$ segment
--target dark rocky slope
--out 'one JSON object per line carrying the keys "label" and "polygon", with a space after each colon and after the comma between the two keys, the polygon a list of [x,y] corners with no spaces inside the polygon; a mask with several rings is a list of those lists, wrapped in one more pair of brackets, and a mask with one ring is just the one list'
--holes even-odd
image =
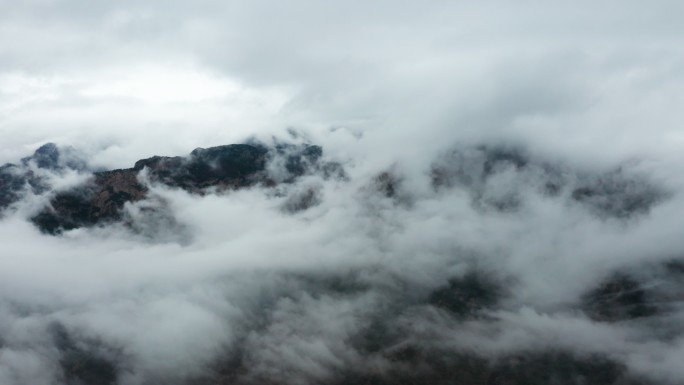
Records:
{"label": "dark rocky slope", "polygon": [[[309,172],[319,172],[326,177],[344,177],[344,172],[339,164],[320,161],[322,150],[320,146],[281,144],[269,147],[259,143],[226,145],[208,148],[197,148],[187,156],[166,157],[157,156],[137,161],[132,168],[94,172],[87,182],[74,188],[56,193],[45,208],[30,219],[43,232],[54,234],[67,230],[121,220],[123,207],[126,203],[139,201],[148,197],[148,187],[141,181],[144,177],[151,183],[182,189],[195,194],[202,194],[210,190],[216,192],[244,188],[256,185],[273,186],[278,182],[288,183]],[[19,165],[9,164],[0,167],[0,210],[12,205],[28,192],[41,195],[50,189],[45,177],[35,171],[60,172],[66,169],[86,171],[85,163],[67,159],[54,144],[49,143],[41,147],[31,156],[23,159]],[[267,171],[268,164],[278,168],[279,180],[275,180]]]}
{"label": "dark rocky slope", "polygon": [[475,206],[484,210],[492,210],[500,212],[516,212],[523,206],[526,195],[533,193],[556,199],[567,199],[571,204],[579,206],[602,218],[624,220],[646,214],[657,204],[667,198],[668,193],[652,183],[645,176],[630,172],[622,167],[599,173],[574,170],[560,164],[537,159],[521,149],[513,147],[480,145],[472,147],[460,147],[441,155],[433,164],[431,171],[433,187],[437,190],[459,188],[468,191]]}
{"label": "dark rocky slope", "polygon": [[67,168],[76,168],[81,166],[81,162],[68,161],[64,161],[65,156],[61,156],[60,152],[55,144],[49,143],[37,149],[32,156],[23,158],[19,164],[14,164],[10,163],[0,166],[0,210],[5,208],[18,201],[26,191],[30,191],[37,194],[46,191],[48,187],[44,179],[38,173],[43,170],[57,171]]}

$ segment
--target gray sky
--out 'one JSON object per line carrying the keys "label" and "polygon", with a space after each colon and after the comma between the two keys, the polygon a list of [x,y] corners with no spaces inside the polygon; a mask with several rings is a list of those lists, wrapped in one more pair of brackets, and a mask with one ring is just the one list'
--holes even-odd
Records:
{"label": "gray sky", "polygon": [[0,3],[0,129],[4,135],[1,161],[10,161],[48,140],[88,147],[102,163],[123,166],[150,153],[185,153],[194,147],[234,141],[251,134],[282,132],[288,126],[310,130],[312,135],[329,137],[329,127],[346,127],[368,133],[371,148],[386,142],[390,151],[406,141],[429,147],[467,137],[517,137],[542,147],[572,154],[581,151],[612,161],[639,153],[677,153],[681,145],[682,53],[681,1],[662,1],[646,5],[639,1],[579,2],[561,5],[540,1],[471,3],[458,1],[412,2],[213,1],[167,2],[4,1]]}

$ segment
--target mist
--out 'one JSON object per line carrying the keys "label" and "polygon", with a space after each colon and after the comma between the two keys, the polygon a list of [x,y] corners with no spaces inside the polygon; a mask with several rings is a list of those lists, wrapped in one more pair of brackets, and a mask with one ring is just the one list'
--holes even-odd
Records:
{"label": "mist", "polygon": [[[0,165],[0,198],[0,384],[366,384],[445,383],[683,384],[684,326],[683,148],[682,4],[666,1],[648,5],[637,1],[556,5],[535,1],[486,3],[330,2],[201,1],[197,3],[141,1],[93,4],[77,0],[0,2]],[[229,144],[251,145],[263,167],[244,179],[195,188],[169,181],[150,157],[161,156],[184,170],[202,153]],[[47,231],[36,217],[60,210],[60,197],[83,194],[111,170],[128,174],[136,189],[107,219]],[[318,145],[322,154],[300,155]]]}

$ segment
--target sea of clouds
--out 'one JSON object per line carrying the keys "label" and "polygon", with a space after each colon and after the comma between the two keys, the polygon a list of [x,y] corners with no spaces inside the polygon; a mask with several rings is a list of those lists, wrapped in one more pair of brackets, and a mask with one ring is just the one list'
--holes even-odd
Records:
{"label": "sea of clouds", "polygon": [[[684,316],[681,277],[662,272],[667,264],[684,259],[684,150],[684,60],[680,1],[573,2],[561,5],[539,1],[471,3],[467,2],[233,1],[164,2],[0,1],[0,164],[17,161],[48,141],[75,148],[93,169],[125,168],[150,155],[186,155],[195,148],[271,138],[322,145],[325,159],[341,163],[348,178],[326,179],[314,173],[274,189],[262,186],[202,196],[151,184],[151,199],[125,206],[136,230],[121,225],[76,229],[57,236],[43,234],[27,220],[49,201],[50,194],[25,196],[0,218],[0,384],[88,383],[75,366],[88,365],[102,377],[123,385],[206,383],[342,383],[344,376],[391,372],[398,364],[393,354],[411,346],[441,357],[452,353],[488,359],[532,352],[565,351],[580,357],[602,356],[645,383],[677,384],[684,382]],[[659,296],[664,310],[648,317],[609,322],[593,320],[581,303],[588,292],[616,272],[629,274]],[[458,317],[429,302],[431,294],[470,274],[478,274],[497,288],[497,301],[476,317]],[[574,189],[608,180],[617,186],[604,201],[580,202],[572,196]],[[72,171],[46,174],[57,192],[86,180],[89,173]],[[524,167],[509,158],[485,173],[488,149],[523,155]],[[314,190],[319,204],[303,211],[288,210],[288,201]],[[621,202],[647,195],[645,210],[621,211]],[[149,218],[141,207],[163,203],[161,216]],[[442,167],[450,183],[435,183],[435,170]],[[550,180],[558,182],[558,192],[544,190]]]}

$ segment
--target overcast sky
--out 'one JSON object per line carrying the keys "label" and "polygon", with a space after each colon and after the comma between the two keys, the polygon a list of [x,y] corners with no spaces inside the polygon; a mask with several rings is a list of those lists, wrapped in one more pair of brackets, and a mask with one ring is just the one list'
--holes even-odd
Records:
{"label": "overcast sky", "polygon": [[[345,338],[360,332],[374,312],[400,297],[398,286],[432,291],[476,261],[479,268],[515,282],[509,304],[495,313],[493,323],[454,324],[423,308],[398,316],[397,326],[414,323],[443,344],[476,349],[481,354],[556,345],[581,352],[609,354],[636,372],[670,383],[682,383],[684,348],[681,308],[652,325],[596,323],[565,307],[612,271],[683,255],[684,121],[684,1],[440,1],[170,0],[166,1],[0,0],[0,164],[17,161],[48,141],[77,148],[94,167],[130,168],[136,160],[155,155],[185,155],[195,148],[240,142],[252,136],[287,138],[288,127],[324,147],[325,158],[342,162],[351,179],[327,182],[313,175],[276,193],[254,189],[201,197],[156,186],[152,191],[179,225],[155,230],[148,238],[119,227],[74,230],[56,238],[39,233],[27,220],[49,197],[28,196],[0,221],[0,384],[54,384],[59,375],[48,329],[56,320],[79,338],[109,347],[125,367],[119,384],[171,383],[192,377],[227,351],[245,347],[258,381],[286,370],[293,384],[321,381],[347,365],[359,365],[367,360]],[[543,198],[536,191],[545,162],[559,165],[570,181],[620,167],[648,179],[668,194],[652,212],[633,221],[605,220],[569,201]],[[467,191],[435,191],[429,185],[429,167],[450,149],[467,150],[480,143],[518,146],[531,156],[532,171],[505,170],[485,188],[488,194],[523,196],[519,213],[501,215],[474,208]],[[341,271],[358,271],[369,291],[352,299],[318,295],[288,274],[334,275]],[[368,192],[371,177],[388,169],[400,176],[405,202],[400,205]],[[322,204],[299,215],[285,215],[281,209],[288,196],[312,189],[322,194]],[[261,331],[250,330],[261,296],[274,301]],[[87,176],[70,173],[50,176],[57,189],[85,180]],[[135,219],[157,228],[146,218],[135,204],[126,208]],[[677,336],[665,343],[654,329]]]}
{"label": "overcast sky", "polygon": [[575,153],[580,151],[611,160],[632,156],[637,152],[677,153],[682,143],[682,43],[684,31],[680,18],[684,7],[679,1],[659,1],[648,5],[638,1],[574,2],[560,5],[541,1],[506,2],[433,1],[428,4],[404,1],[193,1],[128,1],[106,2],[29,0],[0,2],[0,131],[3,135],[1,161],[13,160],[46,141],[65,142],[96,153],[103,164],[122,166],[151,153],[186,153],[194,147],[236,141],[253,134],[282,132],[286,126],[310,131],[311,135],[328,136],[328,129],[342,127],[365,133],[372,148],[384,142],[389,152],[407,142],[429,147],[470,136],[517,137],[543,147]]}

